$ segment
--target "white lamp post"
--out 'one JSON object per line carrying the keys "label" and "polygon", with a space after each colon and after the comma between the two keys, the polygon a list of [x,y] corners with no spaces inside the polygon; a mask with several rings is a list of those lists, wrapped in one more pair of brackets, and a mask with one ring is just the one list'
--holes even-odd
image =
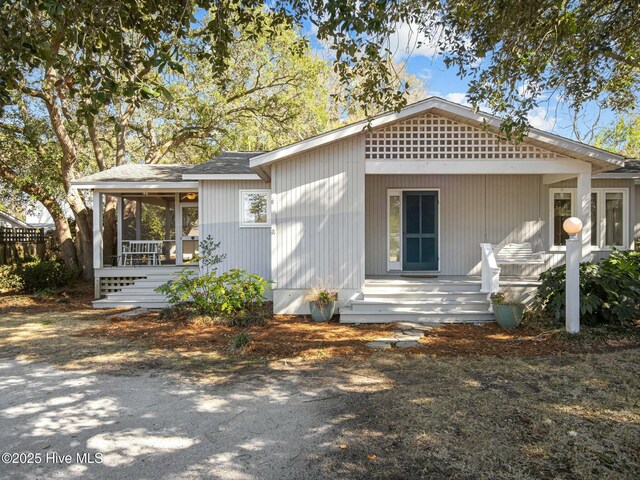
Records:
{"label": "white lamp post", "polygon": [[566,242],[566,310],[565,314],[566,320],[566,331],[569,333],[578,333],[580,328],[580,302],[579,279],[579,268],[581,256],[581,242],[578,236],[582,229],[583,225],[581,220],[576,217],[569,217],[563,223],[563,229],[569,236]]}

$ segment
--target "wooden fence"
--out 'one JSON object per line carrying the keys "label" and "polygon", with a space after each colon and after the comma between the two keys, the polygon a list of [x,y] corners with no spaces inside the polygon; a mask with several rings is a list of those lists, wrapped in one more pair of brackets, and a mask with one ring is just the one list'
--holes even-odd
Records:
{"label": "wooden fence", "polygon": [[14,263],[16,259],[32,256],[44,257],[46,252],[46,240],[43,228],[18,228],[0,227],[0,264],[5,265]]}

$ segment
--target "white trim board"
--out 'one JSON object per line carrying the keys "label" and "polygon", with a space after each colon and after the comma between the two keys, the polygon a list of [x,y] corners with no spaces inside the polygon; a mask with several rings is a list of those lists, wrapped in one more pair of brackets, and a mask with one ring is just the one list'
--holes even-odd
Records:
{"label": "white trim board", "polygon": [[494,174],[571,174],[575,176],[581,173],[589,172],[591,165],[585,161],[575,160],[500,160],[496,161],[478,160],[460,160],[444,161],[440,160],[428,161],[405,161],[401,160],[383,161],[366,161],[365,174]]}

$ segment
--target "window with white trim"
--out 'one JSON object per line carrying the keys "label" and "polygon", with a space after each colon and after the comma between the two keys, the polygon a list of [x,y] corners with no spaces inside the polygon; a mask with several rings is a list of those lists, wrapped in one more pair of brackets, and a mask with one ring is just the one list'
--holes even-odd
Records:
{"label": "window with white trim", "polygon": [[[613,247],[624,248],[628,230],[628,188],[593,188],[591,195],[591,243],[594,248],[603,249]],[[563,189],[550,189],[550,215],[551,241],[553,247],[564,247],[568,236],[561,227],[566,218],[576,215],[576,189],[561,188]]]}
{"label": "window with white trim", "polygon": [[270,191],[262,189],[260,190],[240,190],[240,218],[241,226],[246,227],[264,227],[269,226],[271,222]]}

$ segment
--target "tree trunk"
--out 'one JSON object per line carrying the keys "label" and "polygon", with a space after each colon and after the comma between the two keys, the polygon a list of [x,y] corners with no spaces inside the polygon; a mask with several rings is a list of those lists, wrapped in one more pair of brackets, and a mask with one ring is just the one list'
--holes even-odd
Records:
{"label": "tree trunk", "polygon": [[77,223],[77,233],[79,241],[79,247],[80,251],[78,253],[79,262],[82,268],[82,280],[89,281],[93,279],[93,231],[92,226],[91,211],[87,209],[80,212],[73,212]]}
{"label": "tree trunk", "polygon": [[59,208],[52,208],[45,203],[45,207],[53,219],[55,226],[55,237],[61,251],[62,260],[67,267],[74,270],[79,270],[76,247],[74,243],[70,226],[66,218],[61,212]]}
{"label": "tree trunk", "polygon": [[117,231],[117,197],[111,196],[106,196],[103,217],[103,265],[111,265],[114,259],[114,255],[116,255]]}

